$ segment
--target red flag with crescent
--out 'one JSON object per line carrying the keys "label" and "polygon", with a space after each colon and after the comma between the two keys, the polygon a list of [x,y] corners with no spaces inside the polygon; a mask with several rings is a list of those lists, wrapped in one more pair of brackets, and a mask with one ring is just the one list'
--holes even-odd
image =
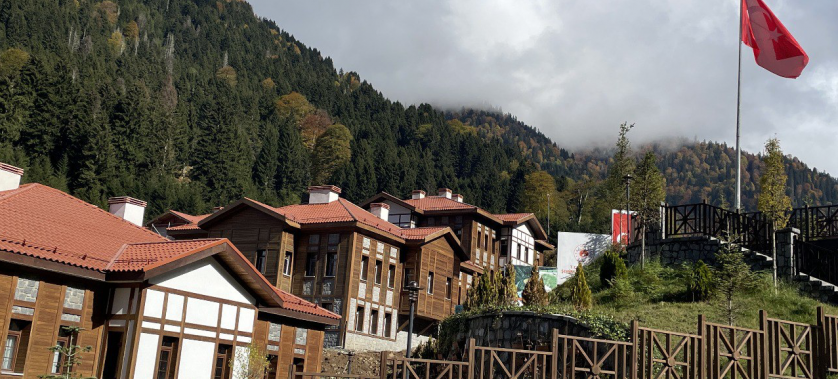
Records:
{"label": "red flag with crescent", "polygon": [[763,0],[742,0],[742,32],[741,39],[745,44],[753,49],[756,64],[777,75],[788,78],[797,78],[808,63],[809,57],[792,35],[766,5]]}

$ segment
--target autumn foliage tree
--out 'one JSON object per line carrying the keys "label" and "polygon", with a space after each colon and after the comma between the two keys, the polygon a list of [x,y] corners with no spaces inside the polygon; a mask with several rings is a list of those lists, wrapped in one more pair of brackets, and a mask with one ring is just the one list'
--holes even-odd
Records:
{"label": "autumn foliage tree", "polygon": [[[786,226],[791,212],[791,201],[786,192],[787,176],[784,163],[784,156],[780,147],[779,140],[771,137],[765,144],[766,154],[764,158],[765,170],[760,178],[760,192],[758,200],[758,209],[772,222],[772,255],[776,257],[776,231]],[[777,285],[777,259],[773,260],[773,276],[775,288]]]}
{"label": "autumn foliage tree", "polygon": [[313,180],[314,184],[324,184],[331,176],[334,171],[339,167],[349,162],[351,155],[351,147],[350,143],[352,136],[349,130],[344,125],[336,124],[329,127],[322,136],[319,137],[314,147],[313,158]]}

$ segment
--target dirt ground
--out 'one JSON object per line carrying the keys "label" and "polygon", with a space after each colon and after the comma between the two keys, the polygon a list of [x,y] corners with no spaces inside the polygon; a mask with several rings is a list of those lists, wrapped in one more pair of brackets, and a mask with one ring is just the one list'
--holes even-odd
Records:
{"label": "dirt ground", "polygon": [[[328,373],[379,376],[381,352],[374,352],[352,353],[345,350],[337,349],[324,349],[321,372]],[[388,353],[393,355],[393,352]]]}

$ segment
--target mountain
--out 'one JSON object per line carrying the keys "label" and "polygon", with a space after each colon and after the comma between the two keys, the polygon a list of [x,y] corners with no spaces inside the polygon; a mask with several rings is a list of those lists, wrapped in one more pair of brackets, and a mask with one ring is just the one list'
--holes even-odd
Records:
{"label": "mountain", "polygon": [[[694,203],[705,201],[718,205],[733,204],[735,195],[735,148],[722,143],[681,139],[634,146],[634,151],[638,154],[650,150],[659,155],[658,166],[666,180],[667,202],[674,204]],[[501,141],[505,145],[517,148],[521,154],[542,169],[557,177],[563,177],[575,180],[604,180],[613,152],[609,149],[596,149],[570,152],[559,147],[556,143],[537,130],[518,120],[513,115],[470,109],[446,112],[446,117],[451,120],[457,120],[474,129],[484,139]],[[838,202],[838,180],[826,173],[810,167],[796,157],[786,156],[786,172],[788,176],[788,194],[791,198],[794,206],[830,204]],[[764,166],[759,155],[743,151],[742,199],[745,210],[755,210],[759,186],[759,178]],[[614,125],[613,135],[615,141],[618,133],[618,125]]]}
{"label": "mountain", "polygon": [[[257,17],[247,2],[195,0],[0,0],[0,161],[26,168],[25,181],[46,183],[104,207],[109,196],[128,195],[149,200],[149,216],[171,208],[197,214],[245,195],[277,206],[300,201],[308,185],[329,183],[342,187],[346,198],[358,202],[381,190],[404,196],[414,189],[452,188],[471,202],[494,212],[532,210],[541,204],[523,203],[526,180],[536,170],[552,173],[562,195],[554,205],[564,209],[552,223],[568,229],[601,230],[607,227],[608,205],[600,201],[594,206],[573,208],[577,197],[587,199],[606,172],[608,151],[570,153],[533,128],[508,115],[476,110],[445,112],[430,105],[407,106],[389,100],[354,72],[337,71],[330,59],[299,41],[271,21]],[[667,173],[670,201],[730,197],[719,176],[730,168],[713,169],[730,157],[730,150],[720,144],[687,144],[676,150],[660,149],[662,170]],[[824,203],[836,199],[835,180],[792,159],[790,169],[798,202]],[[756,156],[749,155],[746,194],[750,199],[760,166]],[[596,213],[589,222],[571,222],[574,210]]]}

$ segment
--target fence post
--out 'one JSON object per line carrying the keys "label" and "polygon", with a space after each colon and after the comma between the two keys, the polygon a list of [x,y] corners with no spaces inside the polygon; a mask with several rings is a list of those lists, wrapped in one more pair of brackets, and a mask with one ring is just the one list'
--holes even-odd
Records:
{"label": "fence post", "polygon": [[467,379],[474,379],[474,371],[475,361],[474,363],[475,355],[475,338],[469,338],[468,343],[468,368]]}
{"label": "fence post", "polygon": [[706,349],[707,345],[706,336],[706,320],[705,315],[701,314],[698,316],[697,329],[697,334],[699,338],[697,349],[698,359],[696,370],[696,379],[705,379],[708,371],[709,360],[707,357]]}
{"label": "fence post", "polygon": [[551,379],[557,379],[558,371],[558,354],[559,356],[558,347],[558,329],[554,328],[552,330],[552,335],[551,358]]}
{"label": "fence post", "polygon": [[763,358],[757,359],[758,363],[757,367],[761,372],[761,378],[769,378],[769,368],[771,361],[771,353],[769,345],[770,338],[767,314],[765,310],[759,310],[759,317],[762,348],[760,349],[762,354],[757,354]]}
{"label": "fence post", "polygon": [[813,360],[815,375],[815,377],[821,378],[825,378],[828,373],[829,357],[826,333],[826,327],[824,310],[822,306],[817,306],[816,339],[815,337],[816,347],[813,352]]}
{"label": "fence post", "polygon": [[[388,352],[384,351],[381,351],[380,358],[380,376],[379,374],[380,379],[386,379],[387,377],[387,356]],[[395,372],[395,367],[394,370]]]}
{"label": "fence post", "polygon": [[630,373],[629,377],[632,379],[638,379],[638,366],[637,368],[639,349],[637,345],[638,339],[638,321],[635,319],[631,321],[630,328],[631,328],[630,335],[631,348],[630,357],[631,361],[629,367]]}

